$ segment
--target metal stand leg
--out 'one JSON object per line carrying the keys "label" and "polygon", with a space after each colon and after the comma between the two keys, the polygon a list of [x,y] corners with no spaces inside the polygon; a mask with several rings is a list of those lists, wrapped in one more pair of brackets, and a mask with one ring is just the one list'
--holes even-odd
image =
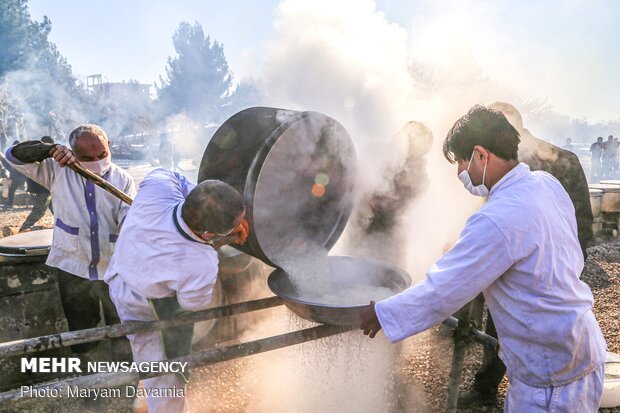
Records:
{"label": "metal stand leg", "polygon": [[449,379],[448,389],[448,393],[445,412],[448,413],[456,412],[459,393],[459,388],[461,381],[461,374],[465,351],[466,343],[460,339],[455,339],[453,356],[452,361],[452,366]]}
{"label": "metal stand leg", "polygon": [[449,379],[448,390],[445,412],[450,413],[456,412],[459,394],[459,389],[461,382],[461,376],[466,346],[471,342],[474,331],[475,322],[474,320],[479,318],[482,311],[483,299],[479,296],[462,309],[459,315],[459,321],[454,331],[454,347],[451,370]]}

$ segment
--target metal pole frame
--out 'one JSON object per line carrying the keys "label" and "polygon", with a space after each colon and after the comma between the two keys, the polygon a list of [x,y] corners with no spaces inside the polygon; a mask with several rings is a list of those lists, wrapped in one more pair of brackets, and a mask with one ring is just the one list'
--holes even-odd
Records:
{"label": "metal pole frame", "polygon": [[[323,338],[353,330],[353,326],[346,327],[327,325],[322,325],[314,327],[248,342],[168,360],[168,362],[187,362],[190,367],[198,367],[205,366],[298,344]],[[160,376],[167,373],[100,373],[76,377],[61,381],[47,382],[32,386],[33,393],[44,389],[57,390],[60,397],[67,397],[69,388],[75,386],[93,388],[110,388],[130,384],[134,384],[143,379]],[[20,389],[0,393],[0,407],[5,408],[12,407],[17,404],[22,405],[38,401],[37,397],[24,398]]]}
{"label": "metal pole frame", "polygon": [[120,337],[132,334],[156,330],[234,315],[280,306],[284,303],[281,298],[274,296],[266,298],[227,305],[189,313],[171,320],[147,321],[130,321],[115,325],[73,331],[19,340],[0,344],[0,358],[33,353],[41,351],[96,341],[108,338]]}

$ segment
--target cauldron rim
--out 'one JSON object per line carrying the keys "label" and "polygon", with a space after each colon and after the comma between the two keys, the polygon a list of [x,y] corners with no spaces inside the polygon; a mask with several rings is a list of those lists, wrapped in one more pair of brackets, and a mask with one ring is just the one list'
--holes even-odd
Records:
{"label": "cauldron rim", "polygon": [[[249,164],[243,165],[243,170],[248,169],[242,182],[237,180],[235,187],[242,193],[246,207],[246,216],[253,230],[254,227],[254,198],[259,176],[264,163],[279,138],[290,128],[297,123],[314,116],[321,117],[333,124],[346,135],[346,141],[355,157],[355,150],[352,140],[343,125],[332,117],[316,111],[298,111],[286,109],[258,106],[245,109],[235,114],[220,125],[206,148],[199,168],[198,181],[200,182],[206,179],[214,179],[227,180],[208,174],[207,153],[217,147],[216,140],[219,133],[226,133],[229,127],[236,131],[231,125],[240,125],[244,116],[250,116],[249,119],[257,124],[261,118],[274,117],[274,129],[265,129],[266,135],[252,143],[261,142],[255,146],[255,152]],[[338,217],[326,238],[321,246],[329,251],[338,240],[345,228],[349,217],[353,209],[353,196],[349,202],[342,202]],[[247,254],[254,256],[274,268],[278,267],[278,256],[270,257],[260,245],[257,239],[251,234],[245,245],[240,246],[234,245],[236,249]],[[355,181],[354,171],[350,173],[346,186],[348,192],[353,193]],[[291,116],[280,122],[277,117],[279,112],[289,112]]]}
{"label": "cauldron rim", "polygon": [[[289,276],[284,269],[277,267],[270,274],[267,280],[268,285],[271,291],[276,295],[286,301],[291,301],[300,304],[308,305],[325,308],[352,309],[367,307],[369,304],[351,305],[332,305],[297,299],[281,292],[275,283],[278,276]],[[407,285],[401,291],[405,290],[409,284],[410,286],[412,281],[410,275],[403,269],[397,266],[387,262],[365,257],[350,255],[339,255],[335,256],[330,256],[327,258],[334,260],[350,260],[363,261],[367,263],[372,263],[378,266],[388,268],[400,276],[402,281]],[[401,292],[399,291],[395,291],[394,294]]]}

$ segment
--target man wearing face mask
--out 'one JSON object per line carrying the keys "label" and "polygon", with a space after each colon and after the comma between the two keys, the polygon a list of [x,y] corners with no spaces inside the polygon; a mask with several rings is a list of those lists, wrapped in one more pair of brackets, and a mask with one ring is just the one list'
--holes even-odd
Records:
{"label": "man wearing face mask", "polygon": [[[549,173],[556,178],[567,192],[574,206],[577,225],[577,235],[585,260],[587,256],[587,248],[593,244],[594,240],[592,225],[593,220],[587,180],[578,158],[575,154],[536,137],[524,127],[521,114],[513,105],[506,102],[494,102],[488,107],[502,112],[507,119],[519,133],[520,137],[518,156],[520,161],[526,163],[532,171],[541,170]],[[481,366],[475,374],[474,382],[470,390],[459,395],[458,408],[464,408],[473,407],[479,405],[496,405],[498,389],[503,378],[506,368],[495,350],[485,346]],[[485,327],[485,333],[497,338],[492,316],[487,312],[487,321]]]}
{"label": "man wearing face mask", "polygon": [[[97,125],[82,125],[71,132],[69,139],[71,149],[61,145],[35,141],[27,141],[9,148],[5,155],[14,168],[50,191],[53,205],[55,222],[51,249],[46,264],[59,269],[58,277],[61,300],[70,330],[76,330],[96,327],[101,320],[100,307],[106,324],[120,323],[116,310],[110,298],[107,284],[102,279],[111,258],[119,232],[129,206],[110,194],[99,189],[66,166],[76,162],[100,176],[129,195],[134,196],[136,192],[133,180],[130,175],[111,162],[109,142],[104,131]],[[114,356],[121,360],[130,357],[129,344],[125,338],[113,340]],[[73,352],[80,354],[95,348],[99,342],[72,345]]]}
{"label": "man wearing face mask", "polygon": [[505,402],[505,412],[542,412],[551,409],[561,411],[596,412],[602,395],[606,344],[592,310],[593,296],[588,286],[579,279],[584,262],[578,239],[574,207],[567,193],[552,175],[541,171],[533,172],[516,158],[520,135],[502,113],[482,106],[475,106],[452,127],[444,142],[444,154],[449,161],[458,164],[458,177],[471,194],[488,198],[488,202],[468,220],[456,244],[429,269],[426,280],[397,295],[371,305],[361,316],[361,328],[373,338],[382,328],[389,341],[396,342],[438,324],[482,292],[495,322],[500,344],[500,356],[506,365],[510,383]]}

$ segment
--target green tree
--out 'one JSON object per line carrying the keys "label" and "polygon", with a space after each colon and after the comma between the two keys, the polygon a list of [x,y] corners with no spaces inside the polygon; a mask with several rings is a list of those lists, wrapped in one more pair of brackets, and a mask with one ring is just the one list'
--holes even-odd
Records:
{"label": "green tree", "polygon": [[[40,23],[32,20],[28,10],[27,0],[0,0],[0,85],[5,92],[3,102],[0,106],[0,119],[18,119],[26,122],[29,126],[26,131],[27,137],[32,138],[29,134],[39,134],[52,132],[53,123],[68,116],[84,118],[84,115],[77,115],[86,95],[76,82],[69,64],[61,55],[54,44],[47,39],[52,27],[51,21],[46,17]],[[3,125],[5,130],[11,130],[7,125]],[[17,138],[23,136],[11,136],[8,138]],[[50,128],[45,131],[45,124]]]}
{"label": "green tree", "polygon": [[27,4],[27,0],[3,0],[0,5],[0,76],[1,76],[13,70],[21,69],[27,65],[32,50],[41,49],[41,45],[45,42],[51,28],[51,24],[46,17],[42,23],[37,23],[32,21],[28,12]]}
{"label": "green tree", "polygon": [[204,34],[202,26],[197,22],[192,25],[186,22],[181,22],[173,37],[173,42],[177,57],[169,57],[166,69],[166,78],[160,77],[161,85],[158,89],[158,101],[161,106],[163,115],[169,115],[183,112],[196,121],[201,122],[219,121],[227,112],[227,108],[230,104],[231,94],[232,78],[222,45]]}

